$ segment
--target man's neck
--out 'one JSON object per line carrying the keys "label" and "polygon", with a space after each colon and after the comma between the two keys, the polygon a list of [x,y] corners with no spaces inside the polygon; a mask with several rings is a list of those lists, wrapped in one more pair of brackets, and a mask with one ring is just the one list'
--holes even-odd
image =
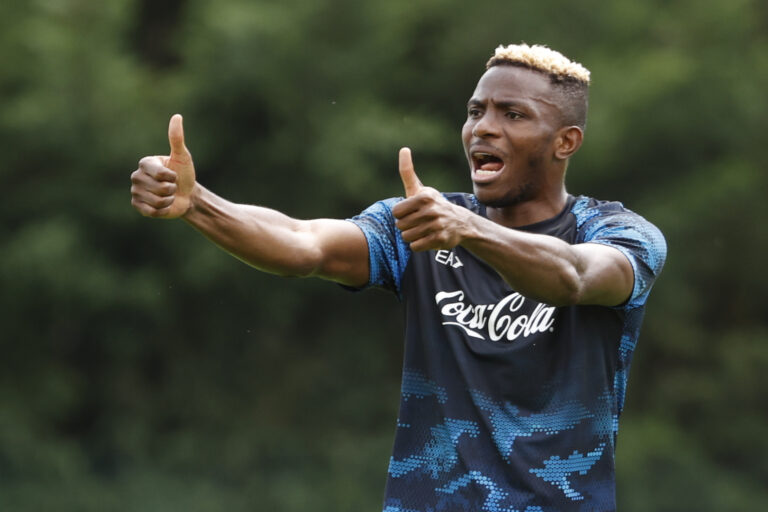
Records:
{"label": "man's neck", "polygon": [[544,196],[507,207],[487,207],[486,212],[487,218],[505,227],[514,228],[534,224],[555,217],[562,211],[566,204],[568,195],[564,187],[555,192]]}

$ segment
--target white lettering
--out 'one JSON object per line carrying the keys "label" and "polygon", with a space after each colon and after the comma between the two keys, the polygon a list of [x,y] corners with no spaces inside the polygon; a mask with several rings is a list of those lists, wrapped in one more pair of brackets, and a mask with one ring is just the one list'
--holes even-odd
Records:
{"label": "white lettering", "polygon": [[453,268],[458,268],[464,265],[453,251],[445,250],[438,250],[435,254],[435,260],[439,263],[449,266]]}
{"label": "white lettering", "polygon": [[487,329],[487,336],[494,341],[505,339],[512,342],[522,336],[526,338],[532,334],[545,332],[553,330],[555,319],[554,315],[555,307],[539,303],[529,315],[521,312],[526,301],[525,297],[516,292],[506,296],[496,304],[475,305],[464,302],[465,296],[464,291],[459,290],[451,292],[439,292],[435,295],[435,299],[445,320],[442,325],[457,326],[466,332],[469,336],[481,339],[486,339],[483,332]]}

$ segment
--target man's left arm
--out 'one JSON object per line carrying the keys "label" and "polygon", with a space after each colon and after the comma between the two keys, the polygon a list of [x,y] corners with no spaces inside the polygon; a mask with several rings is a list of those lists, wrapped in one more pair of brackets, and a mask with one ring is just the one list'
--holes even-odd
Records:
{"label": "man's left arm", "polygon": [[552,236],[528,233],[504,227],[479,216],[469,222],[472,227],[460,244],[492,266],[512,288],[524,295],[548,304],[560,306],[582,304],[614,306],[624,303],[630,298],[634,284],[634,274],[632,266],[626,256],[614,247],[593,243],[569,244]]}
{"label": "man's left arm", "polygon": [[437,190],[423,186],[415,175],[408,150],[404,148],[400,155],[400,170],[407,198],[392,209],[404,241],[409,242],[413,252],[437,249],[449,249],[460,245],[471,251],[494,268],[514,290],[526,296],[553,305],[587,304],[613,306],[626,302],[633,293],[635,277],[633,267],[627,256],[613,246],[594,243],[569,244],[553,236],[528,233],[499,225],[445,199]]}

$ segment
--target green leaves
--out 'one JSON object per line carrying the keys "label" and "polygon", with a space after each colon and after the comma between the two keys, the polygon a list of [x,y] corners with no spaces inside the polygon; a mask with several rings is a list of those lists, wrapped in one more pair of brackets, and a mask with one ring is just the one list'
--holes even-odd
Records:
{"label": "green leaves", "polygon": [[348,217],[379,198],[403,194],[396,172],[398,147],[411,146],[420,179],[441,190],[469,190],[468,170],[458,137],[467,100],[496,44],[513,42],[546,43],[592,70],[591,108],[585,144],[569,168],[569,191],[622,201],[660,226],[670,246],[669,261],[652,296],[633,368],[617,456],[621,510],[758,510],[768,497],[758,483],[768,479],[765,406],[766,334],[766,190],[765,123],[768,110],[768,32],[764,2],[551,2],[535,3],[435,1],[180,1],[173,16],[139,0],[92,2],[69,0],[0,3],[0,177],[5,188],[0,208],[0,316],[0,508],[11,510],[253,510],[369,510],[379,506],[397,408],[402,328],[397,302],[381,293],[349,294],[330,284],[263,276],[214,248],[181,223],[144,220],[129,207],[129,176],[140,156],[167,153],[166,126],[170,114],[181,111],[200,182],[231,199],[273,206],[299,217]]}

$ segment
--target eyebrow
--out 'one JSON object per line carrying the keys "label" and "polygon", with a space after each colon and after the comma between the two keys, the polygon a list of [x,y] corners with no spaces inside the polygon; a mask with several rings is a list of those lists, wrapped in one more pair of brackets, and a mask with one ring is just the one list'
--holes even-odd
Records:
{"label": "eyebrow", "polygon": [[475,98],[471,98],[467,103],[467,107],[474,106],[482,106],[484,103],[479,100]]}
{"label": "eyebrow", "polygon": [[[518,107],[531,108],[529,102],[518,101],[514,100],[506,100],[494,101],[490,101],[497,107],[504,109]],[[485,106],[486,102],[482,101],[477,98],[472,98],[467,102],[467,107],[478,106]]]}

